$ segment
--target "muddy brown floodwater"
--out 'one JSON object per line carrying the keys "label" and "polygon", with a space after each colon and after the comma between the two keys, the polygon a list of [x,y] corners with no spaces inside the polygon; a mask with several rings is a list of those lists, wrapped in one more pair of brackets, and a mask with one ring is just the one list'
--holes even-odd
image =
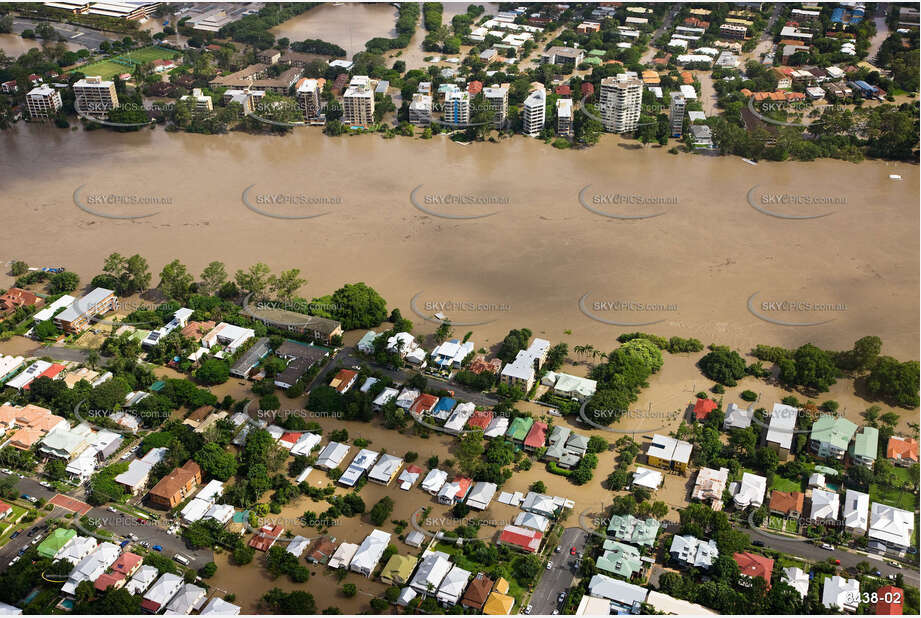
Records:
{"label": "muddy brown floodwater", "polygon": [[395,26],[397,14],[397,9],[389,3],[351,3],[338,5],[333,3],[322,4],[269,30],[276,38],[287,37],[293,42],[308,39],[321,39],[338,45],[346,50],[348,60],[359,52],[364,51],[366,42],[374,37],[386,37],[391,38],[396,36]]}

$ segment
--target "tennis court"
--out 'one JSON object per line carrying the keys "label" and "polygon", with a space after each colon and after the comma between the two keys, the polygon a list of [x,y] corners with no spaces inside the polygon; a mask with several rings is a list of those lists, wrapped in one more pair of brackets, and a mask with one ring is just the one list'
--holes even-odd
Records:
{"label": "tennis court", "polygon": [[75,512],[82,516],[91,510],[92,506],[86,503],[62,494],[57,494],[49,500],[49,503],[63,508],[70,511]]}

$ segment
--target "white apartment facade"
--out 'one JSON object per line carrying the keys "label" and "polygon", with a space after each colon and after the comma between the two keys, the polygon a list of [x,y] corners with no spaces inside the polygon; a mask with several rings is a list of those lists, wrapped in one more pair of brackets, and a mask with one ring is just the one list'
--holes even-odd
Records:
{"label": "white apartment facade", "polygon": [[73,84],[73,89],[78,107],[82,111],[89,114],[100,114],[105,113],[119,106],[119,104],[114,82],[102,80],[101,76],[87,76]]}
{"label": "white apartment facade", "polygon": [[543,129],[545,122],[546,92],[542,89],[536,89],[530,93],[524,102],[522,114],[523,124],[522,131],[526,136],[534,137],[538,135]]}
{"label": "white apartment facade", "polygon": [[48,119],[53,117],[62,106],[62,100],[60,94],[57,90],[46,84],[43,84],[32,89],[27,95],[26,100],[27,108],[30,118],[35,119]]}
{"label": "white apartment facade", "polygon": [[368,76],[354,76],[351,81],[343,97],[343,118],[342,122],[349,126],[356,127],[370,127],[374,122],[374,93]]}
{"label": "white apartment facade", "polygon": [[639,123],[642,102],[643,82],[637,78],[620,76],[604,78],[601,82],[601,90],[600,101],[603,129],[608,132],[623,133],[635,131]]}

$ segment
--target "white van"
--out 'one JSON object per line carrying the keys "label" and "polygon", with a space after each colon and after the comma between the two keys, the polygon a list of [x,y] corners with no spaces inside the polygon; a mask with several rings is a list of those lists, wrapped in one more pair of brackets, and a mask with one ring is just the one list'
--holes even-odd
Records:
{"label": "white van", "polygon": [[187,566],[191,563],[190,559],[181,554],[175,554],[174,556],[174,560],[179,563],[185,566]]}

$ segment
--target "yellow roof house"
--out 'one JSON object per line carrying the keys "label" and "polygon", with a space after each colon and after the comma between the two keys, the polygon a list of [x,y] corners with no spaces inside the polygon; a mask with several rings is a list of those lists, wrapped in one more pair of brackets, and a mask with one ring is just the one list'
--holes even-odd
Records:
{"label": "yellow roof house", "polygon": [[483,615],[509,615],[513,608],[515,601],[513,597],[494,591],[489,596],[483,608]]}
{"label": "yellow roof house", "polygon": [[419,559],[413,556],[395,554],[388,561],[381,572],[380,577],[383,582],[392,585],[402,585],[408,582]]}

